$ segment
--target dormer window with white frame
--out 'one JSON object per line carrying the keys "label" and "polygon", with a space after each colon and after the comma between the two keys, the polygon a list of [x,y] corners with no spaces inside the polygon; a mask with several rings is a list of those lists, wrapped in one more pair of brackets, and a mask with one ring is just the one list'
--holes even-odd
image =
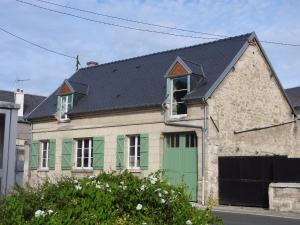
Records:
{"label": "dormer window with white frame", "polygon": [[68,118],[68,112],[72,109],[73,101],[73,95],[63,95],[58,98],[60,98],[59,105],[60,103],[59,112],[59,119],[62,120],[67,120]]}
{"label": "dormer window with white frame", "polygon": [[178,56],[172,64],[166,74],[167,82],[167,97],[169,105],[169,115],[171,119],[178,119],[183,118],[187,116],[187,107],[186,103],[184,99],[189,92],[194,89],[198,82],[204,77],[203,70],[201,65],[188,60],[184,60]]}

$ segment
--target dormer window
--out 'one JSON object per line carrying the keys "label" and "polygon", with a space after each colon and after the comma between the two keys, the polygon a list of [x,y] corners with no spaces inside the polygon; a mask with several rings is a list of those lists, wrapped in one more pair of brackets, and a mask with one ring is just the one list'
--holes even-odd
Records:
{"label": "dormer window", "polygon": [[166,74],[167,82],[167,96],[168,102],[170,106],[169,111],[170,118],[181,118],[187,116],[187,106],[185,100],[186,95],[193,89],[194,89],[203,76],[202,66],[189,60],[185,60],[179,57],[177,57],[169,69]]}
{"label": "dormer window", "polygon": [[68,115],[67,113],[71,110],[73,103],[73,95],[64,95],[59,97],[60,99],[60,109],[59,116],[60,120],[64,120],[68,119]]}

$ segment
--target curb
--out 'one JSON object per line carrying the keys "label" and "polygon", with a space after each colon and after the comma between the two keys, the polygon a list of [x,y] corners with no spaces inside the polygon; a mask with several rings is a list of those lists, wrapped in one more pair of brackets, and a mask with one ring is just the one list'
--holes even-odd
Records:
{"label": "curb", "polygon": [[[238,214],[243,214],[259,216],[274,217],[289,219],[299,219],[300,221],[300,215],[299,213],[285,212],[280,212],[266,209],[258,208],[245,207],[231,206],[217,206],[212,209],[213,212],[220,212]],[[207,208],[206,207],[196,203],[193,203],[192,206],[203,210]]]}

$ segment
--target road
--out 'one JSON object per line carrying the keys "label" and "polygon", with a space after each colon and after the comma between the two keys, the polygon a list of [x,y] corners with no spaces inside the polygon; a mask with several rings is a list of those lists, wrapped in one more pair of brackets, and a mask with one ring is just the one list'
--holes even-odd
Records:
{"label": "road", "polygon": [[226,225],[300,225],[300,216],[299,218],[285,217],[272,216],[260,215],[255,215],[239,213],[229,212],[225,212],[215,211],[214,214],[219,216],[223,219],[223,223]]}

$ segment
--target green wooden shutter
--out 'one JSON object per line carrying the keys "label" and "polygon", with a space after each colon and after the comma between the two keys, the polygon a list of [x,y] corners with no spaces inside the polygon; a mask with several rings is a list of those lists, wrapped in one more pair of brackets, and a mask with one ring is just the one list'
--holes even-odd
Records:
{"label": "green wooden shutter", "polygon": [[118,135],[117,138],[117,143],[116,160],[116,168],[121,170],[122,168],[123,170],[124,164],[124,142],[125,138],[124,135]]}
{"label": "green wooden shutter", "polygon": [[167,81],[165,82],[167,82],[166,95],[170,95],[171,93],[171,82],[172,82],[170,78],[167,78]]}
{"label": "green wooden shutter", "polygon": [[94,137],[93,140],[93,168],[96,169],[103,169],[104,163],[104,137]]}
{"label": "green wooden shutter", "polygon": [[48,164],[48,166],[50,170],[54,170],[55,168],[55,159],[56,145],[56,141],[55,139],[51,139],[49,143]]}
{"label": "green wooden shutter", "polygon": [[61,166],[62,170],[70,170],[71,168],[72,149],[73,144],[73,140],[71,139],[63,139],[62,146],[62,157]]}
{"label": "green wooden shutter", "polygon": [[39,142],[37,141],[32,141],[31,146],[30,162],[30,169],[32,170],[36,170],[38,166],[38,158],[39,146]]}
{"label": "green wooden shutter", "polygon": [[141,134],[140,137],[140,168],[143,170],[147,170],[148,168],[148,160],[149,144],[149,135],[147,134]]}

